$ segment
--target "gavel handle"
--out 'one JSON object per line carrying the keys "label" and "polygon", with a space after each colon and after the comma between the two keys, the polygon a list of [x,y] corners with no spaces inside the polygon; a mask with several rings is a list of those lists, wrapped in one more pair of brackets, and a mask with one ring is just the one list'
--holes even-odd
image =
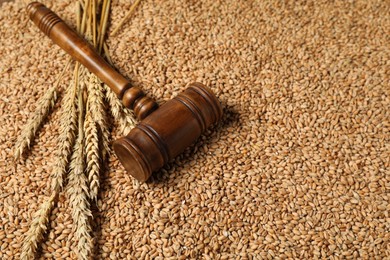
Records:
{"label": "gavel handle", "polygon": [[111,88],[122,101],[125,107],[133,109],[139,121],[143,119],[158,107],[157,103],[150,98],[145,96],[142,90],[136,87],[132,87],[130,82],[109,65],[91,46],[76,33],[61,19],[53,12],[41,3],[37,2],[32,2],[27,7],[27,11],[31,20],[39,27],[39,29],[52,39],[52,41],[58,45],[76,60],[82,64]]}

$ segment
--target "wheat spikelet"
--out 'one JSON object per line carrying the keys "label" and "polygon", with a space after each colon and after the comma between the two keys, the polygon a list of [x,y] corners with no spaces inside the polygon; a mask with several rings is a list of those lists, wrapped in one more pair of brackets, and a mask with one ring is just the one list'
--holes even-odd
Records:
{"label": "wheat spikelet", "polygon": [[21,250],[21,254],[20,258],[24,260],[25,259],[34,259],[38,246],[38,245],[42,240],[47,228],[49,220],[49,215],[54,205],[54,202],[57,195],[54,191],[49,199],[42,203],[37,211],[34,213],[32,223],[31,221],[30,227],[24,240],[23,245]]}
{"label": "wheat spikelet", "polygon": [[23,128],[15,144],[14,149],[14,160],[18,160],[25,150],[27,148],[29,148],[32,141],[35,136],[38,129],[42,123],[49,113],[49,112],[54,105],[57,98],[57,86],[52,86],[47,92],[38,102],[37,107],[33,116],[29,121]]}
{"label": "wheat spikelet", "polygon": [[123,134],[127,134],[136,124],[137,123],[135,119],[134,112],[124,107],[113,91],[106,85],[104,83],[104,87],[106,91],[106,99],[110,107],[110,110],[111,114],[118,123],[119,125],[120,130]]}
{"label": "wheat spikelet", "polygon": [[122,112],[122,114],[120,118],[119,117],[119,122],[120,130],[123,134],[127,135],[130,131],[131,130],[136,126],[137,122],[135,119],[135,117],[134,112],[124,108]]}

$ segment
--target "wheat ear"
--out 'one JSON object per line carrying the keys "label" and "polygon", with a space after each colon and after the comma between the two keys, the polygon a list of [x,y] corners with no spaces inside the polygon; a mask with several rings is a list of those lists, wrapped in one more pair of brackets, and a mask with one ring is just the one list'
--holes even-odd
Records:
{"label": "wheat ear", "polygon": [[[90,198],[96,201],[99,187],[100,165],[101,163],[109,152],[109,130],[107,126],[106,113],[104,102],[104,95],[101,81],[93,74],[89,72],[89,78],[87,86],[88,93],[86,117],[84,126],[86,137],[86,144],[85,148],[87,167],[87,175],[89,183]],[[92,0],[89,7],[89,17],[91,17],[92,23],[88,27],[87,34],[92,31],[92,43],[98,50],[103,43],[109,12],[110,4],[110,0],[103,1],[102,8],[101,20],[99,24],[99,28],[97,28],[96,17],[96,1]],[[101,142],[99,142],[99,137],[101,137]]]}
{"label": "wheat ear", "polygon": [[58,77],[53,87],[50,88],[43,97],[39,100],[35,111],[32,117],[28,122],[23,128],[15,144],[14,149],[14,157],[15,161],[18,160],[25,150],[29,148],[31,143],[37,132],[44,120],[48,115],[50,111],[54,106],[57,100],[57,89],[60,82],[63,76],[69,65],[71,60],[69,59],[65,67]]}
{"label": "wheat ear", "polygon": [[100,160],[99,143],[97,125],[93,120],[91,114],[87,112],[84,124],[85,138],[86,143],[85,148],[87,168],[87,174],[89,185],[89,195],[91,200],[96,200],[98,192],[99,185],[100,165]]}
{"label": "wheat ear", "polygon": [[68,177],[68,187],[67,191],[72,209],[72,217],[76,227],[75,236],[78,242],[77,244],[78,258],[81,259],[88,259],[91,255],[93,246],[92,245],[91,229],[89,221],[92,214],[89,207],[87,179],[85,175],[85,170],[84,152],[83,148],[85,143],[83,126],[84,122],[84,99],[83,95],[84,90],[83,83],[86,78],[82,78],[78,90],[78,135],[74,147],[70,165],[70,171]]}
{"label": "wheat ear", "polygon": [[93,78],[92,74],[90,74],[88,88],[87,86],[88,91],[87,108],[86,116],[84,124],[84,127],[86,139],[86,143],[85,150],[86,154],[87,170],[87,175],[89,183],[89,194],[91,199],[96,199],[97,197],[99,187],[100,165],[99,137],[98,132],[98,125],[105,127],[106,124],[105,119],[102,114],[104,114],[102,99],[102,92],[100,96],[99,85]]}
{"label": "wheat ear", "polygon": [[57,195],[54,191],[49,199],[42,203],[37,211],[34,213],[32,223],[31,221],[30,227],[24,240],[23,245],[21,249],[21,254],[20,259],[25,260],[34,259],[35,257],[38,246],[42,240],[44,235],[47,230],[49,220],[49,216],[54,204],[55,199]]}
{"label": "wheat ear", "polygon": [[[85,175],[85,164],[84,149],[85,141],[83,124],[84,126],[84,106],[85,102],[84,97],[84,92],[86,88],[87,74],[86,70],[82,65],[75,75],[75,81],[77,89],[77,93],[78,128],[78,132],[70,162],[69,168],[67,193],[69,197],[70,204],[72,208],[72,216],[74,223],[75,235],[77,242],[78,259],[89,259],[91,255],[93,246],[92,242],[90,220],[92,216],[88,199],[89,195],[87,179]],[[83,35],[85,28],[90,33],[89,29],[84,27],[92,21],[87,16],[87,7],[89,10],[90,4],[89,0],[85,0],[84,5],[84,12],[81,20],[81,9],[79,4],[77,8],[78,24],[78,31]],[[78,62],[75,67],[79,66]]]}
{"label": "wheat ear", "polygon": [[92,252],[92,242],[90,222],[90,218],[92,214],[89,208],[88,193],[88,188],[87,181],[84,170],[83,145],[84,143],[83,137],[79,135],[75,144],[70,165],[70,171],[68,177],[68,184],[69,186],[67,190],[69,197],[70,204],[72,208],[72,216],[75,226],[75,236],[78,242],[77,244],[78,258],[81,259],[88,259]]}
{"label": "wheat ear", "polygon": [[107,126],[108,124],[107,122],[106,107],[104,103],[104,94],[102,86],[102,82],[98,79],[96,75],[90,73],[90,78],[88,86],[88,94],[90,102],[91,115],[94,122],[97,123],[103,142],[102,141],[103,149],[104,153],[108,153],[110,149],[109,144],[109,130]]}
{"label": "wheat ear", "polygon": [[49,89],[46,93],[38,102],[37,107],[33,116],[29,121],[24,127],[21,132],[15,144],[14,153],[14,160],[18,160],[25,150],[25,149],[30,147],[30,144],[35,136],[38,129],[42,123],[49,113],[49,112],[54,105],[57,98],[57,87],[55,86]]}
{"label": "wheat ear", "polygon": [[[77,84],[76,80],[72,80],[67,90],[63,100],[63,104],[60,123],[60,130],[59,134],[58,141],[59,146],[57,154],[57,159],[53,168],[53,172],[52,176],[51,187],[52,190],[58,192],[63,188],[64,183],[63,179],[66,173],[69,162],[70,156],[74,145],[75,139],[77,132],[77,113],[76,106]],[[74,77],[75,79],[79,67],[77,64],[74,71]]]}

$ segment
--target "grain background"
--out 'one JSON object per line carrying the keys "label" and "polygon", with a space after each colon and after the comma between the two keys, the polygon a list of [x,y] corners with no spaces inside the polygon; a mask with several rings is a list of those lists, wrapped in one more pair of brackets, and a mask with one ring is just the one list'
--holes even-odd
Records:
{"label": "grain background", "polygon": [[[102,175],[99,197],[94,211],[95,258],[102,259],[250,259],[275,258],[385,259],[390,257],[390,169],[390,5],[388,1],[218,1],[158,1],[144,0],[133,17],[116,36],[108,38],[112,60],[119,70],[158,101],[164,102],[185,89],[187,82],[198,81],[205,83],[213,89],[223,104],[225,114],[222,121],[204,134],[197,143],[144,184],[137,183],[124,170],[114,155],[110,157],[109,169]],[[2,2],[0,11],[0,259],[18,259],[24,235],[39,204],[50,196],[50,175],[54,163],[58,132],[59,103],[40,131],[27,158],[17,164],[12,161],[12,146],[40,96],[53,84],[66,63],[67,55],[46,37],[26,18],[24,1]],[[51,217],[51,228],[41,250],[41,258],[76,258],[74,235],[68,199],[63,192]],[[66,21],[75,27],[74,1],[43,1]],[[113,1],[111,30],[122,19],[132,2],[121,0]],[[71,76],[71,68],[61,86],[66,88]],[[113,139],[121,135],[113,123]]]}

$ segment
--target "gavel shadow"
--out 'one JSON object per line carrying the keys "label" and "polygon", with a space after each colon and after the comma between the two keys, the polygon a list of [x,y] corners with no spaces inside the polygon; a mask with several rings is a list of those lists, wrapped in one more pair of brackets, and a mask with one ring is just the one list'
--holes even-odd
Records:
{"label": "gavel shadow", "polygon": [[[221,138],[221,134],[222,130],[230,126],[235,122],[239,121],[239,113],[237,112],[231,107],[223,103],[222,102],[223,111],[223,115],[221,120],[216,124],[212,126],[208,129],[190,146],[181,154],[166,164],[163,168],[158,171],[153,173],[151,177],[145,182],[150,185],[166,183],[169,179],[174,177],[177,180],[183,176],[180,174],[173,174],[177,169],[186,168],[186,166],[195,160],[194,155],[197,154],[199,155],[204,148],[218,143]],[[204,156],[210,156],[209,154]]]}

